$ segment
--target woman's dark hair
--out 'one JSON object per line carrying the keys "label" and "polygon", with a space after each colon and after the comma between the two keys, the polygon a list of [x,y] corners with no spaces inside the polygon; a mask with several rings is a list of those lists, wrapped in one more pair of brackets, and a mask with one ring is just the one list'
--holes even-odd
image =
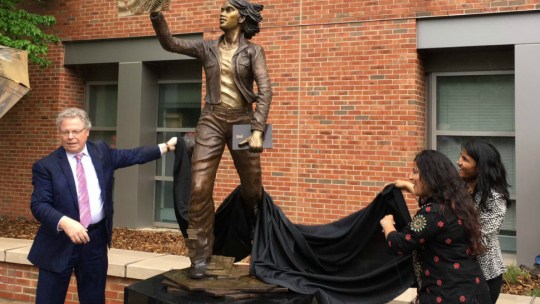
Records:
{"label": "woman's dark hair", "polygon": [[261,13],[264,7],[262,4],[251,3],[246,0],[229,0],[230,4],[236,8],[239,12],[241,16],[245,17],[245,21],[242,25],[243,34],[246,39],[250,39],[258,33],[259,33],[260,29],[259,23],[263,20]]}
{"label": "woman's dark hair", "polygon": [[501,194],[502,194],[507,203],[507,207],[509,207],[511,202],[509,195],[506,169],[502,163],[500,153],[492,144],[479,140],[472,140],[462,145],[462,149],[464,150],[475,160],[477,169],[476,186],[476,192],[481,194],[480,208],[485,208],[487,199],[492,189]]}
{"label": "woman's dark hair", "polygon": [[472,254],[477,255],[481,253],[485,250],[481,240],[481,234],[477,211],[471,196],[468,192],[457,170],[451,161],[443,154],[434,150],[423,150],[417,154],[414,160],[419,172],[420,180],[429,194],[434,200],[440,202],[444,207],[449,207],[457,218],[462,220],[469,244],[470,249]]}

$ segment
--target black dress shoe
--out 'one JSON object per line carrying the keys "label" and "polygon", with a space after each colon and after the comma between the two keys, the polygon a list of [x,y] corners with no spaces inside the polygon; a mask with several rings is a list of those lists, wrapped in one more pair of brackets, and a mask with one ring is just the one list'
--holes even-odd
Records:
{"label": "black dress shoe", "polygon": [[206,273],[207,263],[206,261],[200,261],[202,262],[192,263],[189,272],[190,277],[193,279],[202,279],[206,277]]}

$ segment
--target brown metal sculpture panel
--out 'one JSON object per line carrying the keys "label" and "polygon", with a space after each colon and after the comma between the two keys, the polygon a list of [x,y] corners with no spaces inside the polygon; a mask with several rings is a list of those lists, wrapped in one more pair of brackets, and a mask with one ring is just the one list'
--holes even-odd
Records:
{"label": "brown metal sculpture panel", "polygon": [[119,17],[123,17],[135,15],[139,15],[148,14],[152,12],[165,11],[169,10],[170,2],[169,0],[118,0],[118,7]]}
{"label": "brown metal sculpture panel", "polygon": [[30,89],[28,71],[28,55],[26,51],[0,46],[0,118],[4,116],[6,112],[14,106]]}

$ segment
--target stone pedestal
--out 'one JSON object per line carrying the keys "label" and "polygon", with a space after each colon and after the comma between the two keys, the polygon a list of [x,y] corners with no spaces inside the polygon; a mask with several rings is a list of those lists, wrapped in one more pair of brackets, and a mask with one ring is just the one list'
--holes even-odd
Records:
{"label": "stone pedestal", "polygon": [[174,304],[187,303],[191,304],[216,303],[266,303],[311,304],[316,303],[313,295],[304,295],[295,293],[274,285],[264,283],[254,278],[247,276],[242,276],[230,279],[211,277],[200,280],[193,280],[188,277],[188,269],[181,270],[172,270],[167,272],[136,283],[126,287],[124,294],[124,304]]}

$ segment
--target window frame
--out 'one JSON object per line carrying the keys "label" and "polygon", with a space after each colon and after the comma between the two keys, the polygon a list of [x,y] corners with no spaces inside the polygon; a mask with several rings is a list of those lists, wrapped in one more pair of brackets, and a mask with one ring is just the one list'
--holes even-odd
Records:
{"label": "window frame", "polygon": [[[196,127],[156,127],[156,137],[159,138],[159,134],[168,133],[188,133],[195,132]],[[155,197],[154,202],[154,226],[169,228],[175,228],[179,225],[176,223],[164,222],[160,221],[156,221],[156,205],[160,204],[161,208],[163,208],[164,202],[164,195],[165,194],[161,193],[161,199],[158,201]],[[196,80],[158,80],[157,83],[158,87],[164,84],[201,84],[201,103],[199,109],[202,112],[202,79],[198,79]],[[169,182],[173,182],[174,176],[158,175],[157,174],[159,161],[156,165],[156,169],[154,179],[154,183],[156,191],[159,182],[164,183]],[[161,165],[160,172],[166,172],[166,162],[162,160]],[[155,105],[159,108],[159,104]],[[157,98],[159,101],[159,94]]]}
{"label": "window frame", "polygon": [[[85,87],[85,110],[88,114],[90,117],[90,88],[91,86],[102,85],[116,85],[118,91],[118,81],[87,81]],[[99,131],[112,131],[117,132],[117,126],[115,127],[103,127],[95,126],[93,121],[92,123],[92,130]],[[118,121],[117,124],[115,125],[118,125]]]}
{"label": "window frame", "polygon": [[437,129],[437,77],[442,76],[472,76],[495,75],[515,75],[514,71],[506,70],[499,71],[485,71],[463,72],[441,72],[431,73],[429,77],[430,89],[430,97],[429,95],[430,102],[426,103],[431,107],[428,109],[429,119],[429,125],[428,129],[430,133],[428,139],[428,146],[436,150],[437,148],[437,136],[448,136],[487,137],[511,137],[515,138],[515,129],[513,132],[505,131],[449,131],[445,130],[439,131]]}
{"label": "window frame", "polygon": [[[461,131],[437,130],[437,78],[443,76],[462,76],[505,75],[515,75],[515,71],[511,70],[496,70],[497,71],[441,72],[434,72],[429,74],[428,79],[428,88],[427,113],[426,118],[427,126],[426,130],[427,146],[431,149],[438,150],[437,141],[437,136],[462,137],[510,137],[514,139],[514,149],[515,145],[516,131]],[[504,224],[499,233],[499,238],[502,246],[504,244],[507,249],[514,252],[516,247],[515,243],[516,239],[515,234],[517,227],[512,227],[515,229],[505,229]],[[516,194],[509,194],[512,201],[512,206],[514,214],[514,221],[516,220],[515,216]],[[515,187],[517,188],[517,179]],[[514,107],[516,101],[514,99]]]}
{"label": "window frame", "polygon": [[91,109],[90,94],[91,88],[92,86],[107,85],[115,85],[117,90],[117,98],[116,102],[117,112],[118,114],[118,81],[87,81],[85,84],[85,92],[84,109],[88,115],[90,119],[92,124],[91,133],[89,139],[94,140],[103,140],[111,145],[111,147],[116,147],[116,143],[111,141],[111,142],[104,138],[100,136],[96,138],[91,134],[95,134],[98,132],[103,132],[105,133],[110,132],[114,133],[113,136],[116,136],[118,132],[118,117],[116,117],[116,125],[113,127],[105,127],[96,125],[96,122],[92,120],[92,114],[90,110]]}

